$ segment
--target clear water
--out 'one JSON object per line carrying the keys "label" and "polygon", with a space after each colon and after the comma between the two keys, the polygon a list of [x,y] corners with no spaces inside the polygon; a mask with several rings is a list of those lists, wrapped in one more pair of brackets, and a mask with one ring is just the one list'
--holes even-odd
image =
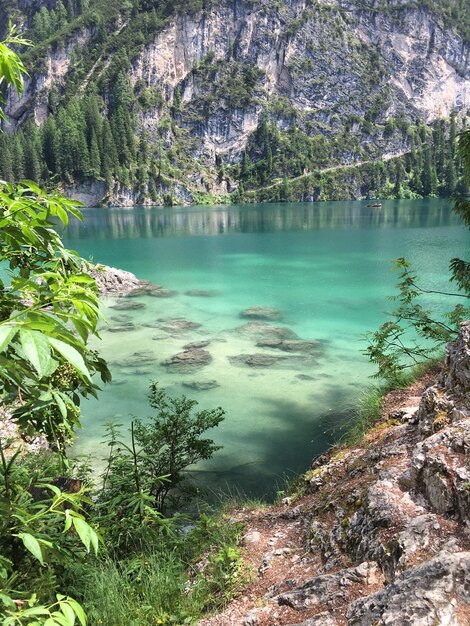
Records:
{"label": "clear water", "polygon": [[[393,293],[396,276],[390,271],[392,259],[403,255],[413,262],[424,283],[433,288],[446,288],[448,260],[468,249],[470,242],[468,232],[451,212],[449,202],[442,200],[386,201],[381,209],[368,208],[365,202],[261,205],[159,209],[87,209],[84,224],[73,223],[66,234],[66,244],[96,261],[132,271],[138,276],[178,292],[172,298],[138,297],[145,307],[135,311],[115,311],[110,300],[104,307],[110,327],[103,327],[100,349],[111,365],[115,381],[101,393],[99,401],[88,401],[83,408],[84,427],[77,440],[76,451],[100,459],[107,451],[101,443],[104,423],[110,419],[128,425],[132,416],[149,416],[146,397],[149,379],[158,380],[172,395],[186,394],[198,400],[202,408],[224,407],[227,419],[210,434],[224,448],[210,461],[195,468],[204,484],[258,495],[273,492],[284,476],[305,470],[314,455],[321,452],[333,441],[373,370],[360,351],[365,348],[364,334],[383,322],[385,312],[394,306],[386,297]],[[282,355],[279,351],[256,347],[256,340],[232,332],[248,321],[239,316],[244,309],[259,305],[279,308],[283,320],[274,324],[288,327],[300,337],[321,342],[321,355],[288,360],[274,367],[240,366],[229,361],[230,356],[263,352]],[[212,362],[197,372],[183,375],[169,372],[160,362],[180,351],[185,343],[208,338]],[[179,316],[202,326],[179,336],[142,325]],[[203,392],[184,388],[182,382],[216,380],[219,386]],[[123,333],[108,330],[120,324],[110,318],[118,315],[132,320],[136,329]],[[214,291],[212,297],[185,295],[188,290]],[[146,363],[132,365],[135,353],[145,351]]]}

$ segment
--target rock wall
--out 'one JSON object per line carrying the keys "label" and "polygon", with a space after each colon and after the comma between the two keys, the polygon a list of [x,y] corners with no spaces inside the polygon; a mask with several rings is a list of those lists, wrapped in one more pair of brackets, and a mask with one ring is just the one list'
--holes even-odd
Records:
{"label": "rock wall", "polygon": [[[427,122],[447,117],[455,110],[467,111],[470,107],[470,80],[469,49],[455,32],[450,31],[427,9],[408,5],[393,12],[394,2],[385,3],[390,10],[377,10],[379,3],[371,3],[371,11],[361,3],[343,1],[308,3],[304,0],[294,0],[281,6],[265,1],[252,3],[235,0],[218,4],[209,11],[194,15],[181,15],[165,28],[142,52],[132,67],[132,81],[142,79],[147,85],[160,88],[167,101],[172,103],[175,87],[181,87],[183,101],[187,105],[195,102],[208,89],[193,71],[210,54],[221,60],[232,58],[237,62],[254,64],[263,71],[260,99],[242,110],[223,106],[197,125],[183,118],[183,122],[200,141],[199,155],[227,154],[235,158],[239,157],[267,102],[278,96],[284,97],[322,132],[334,133],[338,120],[352,114],[363,116],[374,97],[386,90],[390,100],[381,113],[384,119],[401,111],[418,115]],[[142,119],[145,126],[151,133],[160,119],[156,111]]]}

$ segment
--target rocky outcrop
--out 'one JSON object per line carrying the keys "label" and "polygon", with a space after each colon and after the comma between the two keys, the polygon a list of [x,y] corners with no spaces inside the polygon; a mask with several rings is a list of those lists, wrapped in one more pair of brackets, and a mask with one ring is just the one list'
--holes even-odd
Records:
{"label": "rocky outcrop", "polygon": [[202,622],[204,626],[227,626],[244,620],[232,621],[235,615],[244,616],[258,626],[284,625],[295,626],[465,626],[470,623],[470,385],[470,321],[463,324],[457,342],[448,345],[445,363],[437,379],[429,379],[420,397],[414,387],[404,399],[394,391],[387,401],[387,412],[361,445],[336,449],[316,460],[304,479],[304,495],[285,499],[283,506],[245,516],[247,537],[256,537],[243,548],[262,578],[251,595],[249,588],[244,595],[245,601],[235,601],[224,614]]}
{"label": "rocky outcrop", "polygon": [[[91,277],[95,279],[100,294],[104,296],[145,295],[159,289],[161,289],[147,281],[140,280],[133,274],[127,271],[103,265],[90,266],[87,271]],[[135,308],[136,303],[120,303],[126,308]]]}

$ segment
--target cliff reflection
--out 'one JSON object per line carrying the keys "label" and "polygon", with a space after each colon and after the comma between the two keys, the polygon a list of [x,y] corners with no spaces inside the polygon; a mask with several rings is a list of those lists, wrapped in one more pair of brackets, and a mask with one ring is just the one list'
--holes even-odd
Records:
{"label": "cliff reflection", "polygon": [[352,202],[301,204],[266,204],[219,207],[176,207],[169,209],[145,208],[137,207],[133,209],[84,209],[85,223],[74,221],[68,226],[67,239],[85,239],[89,237],[98,239],[149,238],[176,236],[209,236],[230,234],[293,231],[301,230],[434,227],[459,224],[459,218],[451,213],[451,202],[441,199],[385,201],[380,209],[368,208],[365,202]]}

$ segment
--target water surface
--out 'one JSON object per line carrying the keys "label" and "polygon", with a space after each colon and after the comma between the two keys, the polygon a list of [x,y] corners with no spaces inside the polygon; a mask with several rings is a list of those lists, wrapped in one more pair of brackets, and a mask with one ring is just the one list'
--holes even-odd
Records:
{"label": "water surface", "polygon": [[[83,408],[84,426],[75,449],[99,458],[106,452],[101,443],[104,422],[112,419],[127,425],[132,416],[146,417],[149,413],[146,398],[149,379],[157,380],[172,394],[186,394],[198,400],[202,409],[221,405],[227,412],[225,421],[210,435],[224,448],[210,461],[197,467],[199,475],[209,486],[236,487],[253,494],[272,493],[284,475],[304,471],[313,456],[333,442],[373,369],[361,353],[365,346],[363,335],[383,322],[396,278],[390,270],[392,259],[403,256],[411,260],[428,288],[446,288],[448,260],[469,248],[469,235],[445,200],[386,201],[381,209],[368,208],[365,202],[259,205],[157,209],[85,209],[85,224],[71,224],[65,243],[95,261],[125,269],[177,293],[170,298],[140,297],[132,300],[146,305],[137,311],[115,311],[110,300],[104,308],[110,324],[102,329],[102,353],[110,361],[115,381],[101,393],[99,401],[88,401]],[[266,305],[280,310],[283,319],[271,323],[291,329],[298,337],[319,342],[315,355],[295,355],[270,367],[242,366],[231,357],[256,353],[287,355],[276,349],[256,347],[256,340],[234,331],[248,321],[239,317],[244,308]],[[197,372],[182,374],[170,372],[160,363],[179,351],[189,342],[208,339],[212,362]],[[171,333],[159,319],[182,318],[202,325],[183,334]],[[215,380],[219,386],[203,391],[188,390],[182,383]],[[111,332],[123,320],[132,322],[135,328],[127,332]],[[210,295],[187,295],[192,290],[210,291]]]}

